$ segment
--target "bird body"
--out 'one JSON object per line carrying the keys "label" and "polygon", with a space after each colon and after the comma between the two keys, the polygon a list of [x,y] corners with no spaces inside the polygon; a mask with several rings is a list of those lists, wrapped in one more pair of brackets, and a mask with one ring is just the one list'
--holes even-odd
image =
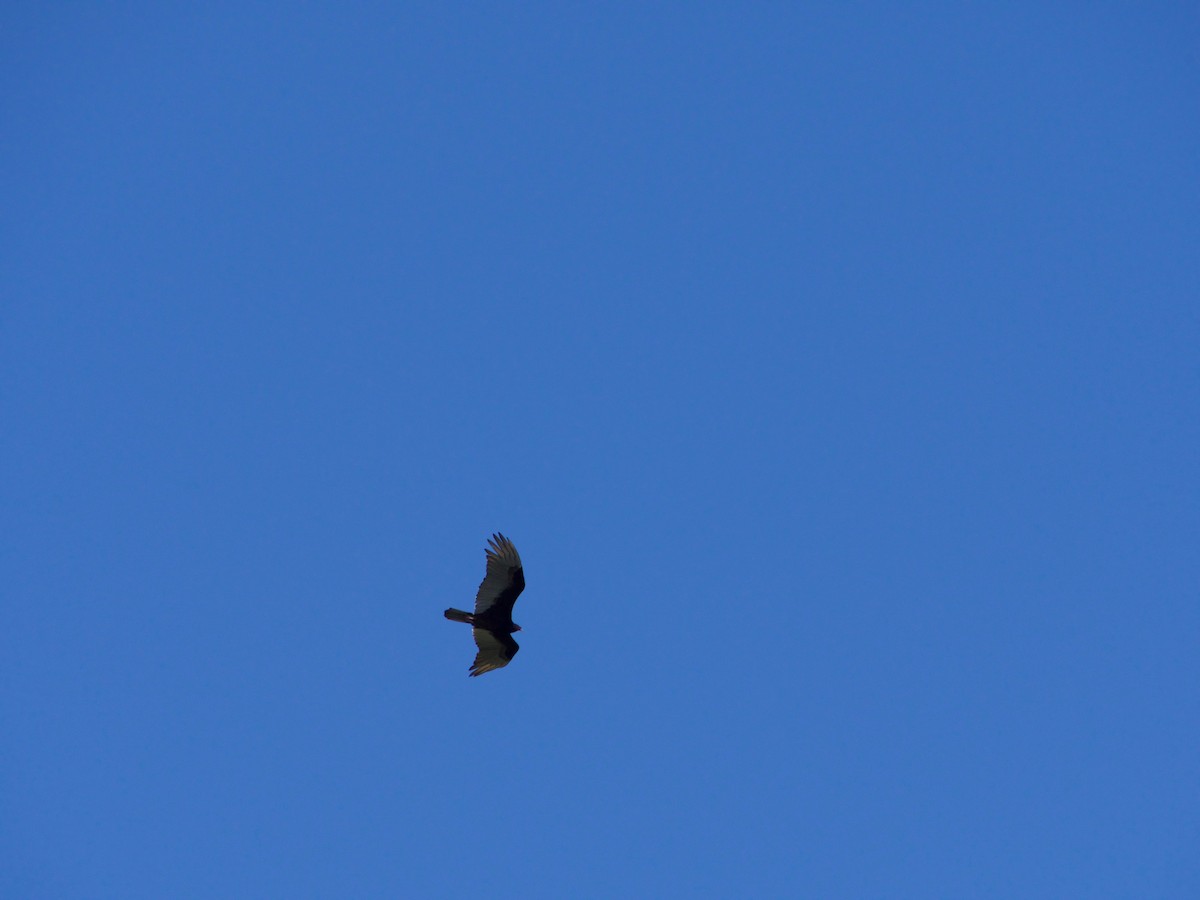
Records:
{"label": "bird body", "polygon": [[519,646],[510,635],[522,629],[512,621],[512,609],[525,584],[521,560],[511,541],[498,533],[493,535],[486,550],[486,574],[477,592],[474,614],[453,608],[446,609],[444,614],[447,619],[472,625],[474,638],[478,652],[469,672],[470,676],[477,676],[507,665],[519,650]]}

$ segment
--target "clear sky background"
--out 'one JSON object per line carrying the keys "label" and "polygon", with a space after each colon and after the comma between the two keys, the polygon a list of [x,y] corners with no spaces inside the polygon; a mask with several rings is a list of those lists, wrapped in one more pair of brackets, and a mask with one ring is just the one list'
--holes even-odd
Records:
{"label": "clear sky background", "polygon": [[[454,897],[1200,897],[1200,412],[1199,17],[1193,3],[238,4],[7,4],[0,16],[0,304],[2,603],[0,614],[0,895],[17,898]],[[486,536],[507,533],[524,556],[528,586],[516,609],[522,652],[508,669],[469,680],[470,631],[441,617],[446,605],[469,606],[482,576]]]}

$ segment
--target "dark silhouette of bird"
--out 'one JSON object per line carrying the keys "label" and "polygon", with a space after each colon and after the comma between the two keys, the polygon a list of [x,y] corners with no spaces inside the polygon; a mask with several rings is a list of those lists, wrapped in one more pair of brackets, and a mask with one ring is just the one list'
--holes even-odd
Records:
{"label": "dark silhouette of bird", "polygon": [[498,533],[492,536],[486,549],[486,574],[478,590],[473,614],[453,608],[447,609],[444,614],[447,619],[471,624],[478,652],[469,672],[469,676],[476,676],[506,666],[518,652],[519,646],[510,635],[522,629],[512,621],[513,606],[525,585],[522,563],[515,547],[506,537]]}

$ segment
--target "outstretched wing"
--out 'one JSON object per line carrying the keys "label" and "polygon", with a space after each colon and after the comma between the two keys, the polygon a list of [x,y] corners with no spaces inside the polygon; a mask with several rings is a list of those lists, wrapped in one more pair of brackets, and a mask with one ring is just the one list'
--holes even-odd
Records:
{"label": "outstretched wing", "polygon": [[511,620],[513,605],[525,585],[521,560],[514,545],[501,534],[495,534],[489,541],[489,546],[486,550],[486,573],[476,595],[475,615],[487,614],[492,621],[498,618]]}
{"label": "outstretched wing", "polygon": [[476,676],[506,666],[519,650],[519,646],[510,635],[493,632],[483,628],[473,628],[473,636],[478,648],[478,652],[469,672],[470,676]]}

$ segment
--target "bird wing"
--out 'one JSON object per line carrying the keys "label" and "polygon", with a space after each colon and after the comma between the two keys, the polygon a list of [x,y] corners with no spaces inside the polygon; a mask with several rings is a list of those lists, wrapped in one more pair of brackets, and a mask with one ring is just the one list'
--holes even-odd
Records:
{"label": "bird wing", "polygon": [[486,574],[478,589],[475,606],[475,614],[479,615],[490,612],[491,616],[503,615],[511,619],[513,605],[525,585],[521,560],[514,545],[501,534],[495,534],[489,540],[489,545],[486,551]]}
{"label": "bird wing", "polygon": [[519,646],[510,635],[493,632],[483,628],[473,628],[473,636],[478,648],[478,652],[469,673],[472,677],[506,666],[519,650]]}

